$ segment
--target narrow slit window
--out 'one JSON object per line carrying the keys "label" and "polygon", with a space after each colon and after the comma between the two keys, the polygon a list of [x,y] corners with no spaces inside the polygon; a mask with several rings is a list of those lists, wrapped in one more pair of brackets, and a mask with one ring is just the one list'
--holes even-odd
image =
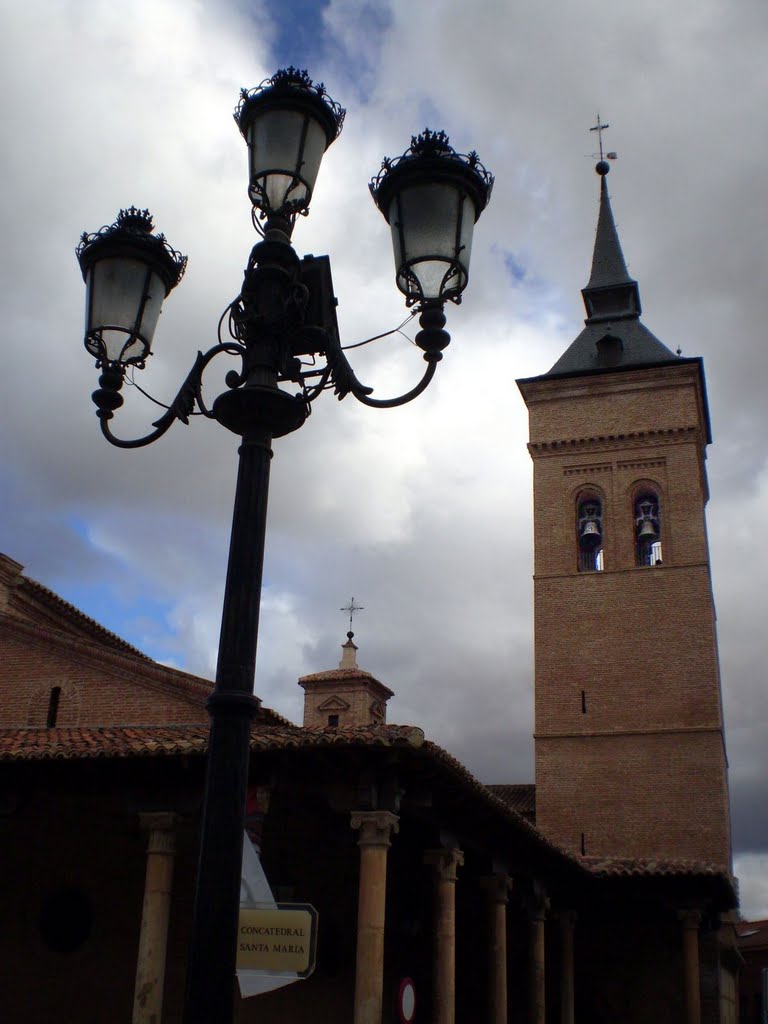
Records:
{"label": "narrow slit window", "polygon": [[46,723],[46,728],[54,728],[57,721],[60,697],[62,688],[57,686],[50,689],[49,702]]}
{"label": "narrow slit window", "polygon": [[582,497],[578,504],[577,517],[578,568],[580,572],[602,571],[604,566],[602,513],[602,502],[596,497]]}
{"label": "narrow slit window", "polygon": [[637,565],[646,566],[652,566],[662,563],[661,521],[658,496],[652,492],[643,492],[636,497],[634,507],[635,547],[635,559]]}

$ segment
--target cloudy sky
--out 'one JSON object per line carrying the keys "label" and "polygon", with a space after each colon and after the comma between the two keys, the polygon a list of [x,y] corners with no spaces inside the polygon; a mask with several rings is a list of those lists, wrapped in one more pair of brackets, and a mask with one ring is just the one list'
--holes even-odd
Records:
{"label": "cloudy sky", "polygon": [[[298,251],[331,254],[343,344],[396,327],[406,313],[394,283],[388,230],[365,187],[384,155],[397,156],[423,127],[444,128],[459,151],[475,148],[497,179],[492,202],[476,228],[471,283],[462,306],[449,311],[450,346],[431,390],[404,410],[377,411],[324,395],[303,430],[275,444],[256,692],[271,706],[300,721],[299,675],[335,666],[347,626],[340,608],[353,595],[365,608],[355,621],[360,663],[396,691],[389,720],[417,723],[487,782],[532,780],[532,605],[531,480],[526,414],[513,379],[547,371],[580,329],[597,209],[593,124],[597,110],[610,125],[606,145],[620,154],[609,179],[617,223],[631,273],[639,280],[646,325],[671,348],[705,358],[715,443],[709,454],[709,522],[730,755],[736,856],[747,916],[768,916],[765,578],[768,574],[766,345],[768,9],[763,0],[618,0],[429,1],[305,0],[5,0],[0,62],[3,299],[0,549],[26,565],[26,571],[158,659],[209,677],[213,671],[236,466],[236,439],[208,420],[176,427],[153,448],[120,452],[102,441],[89,397],[97,377],[81,343],[84,290],[73,251],[82,230],[95,230],[131,203],[151,208],[158,228],[191,259],[185,279],[167,302],[143,385],[160,399],[170,399],[198,350],[213,345],[219,314],[236,294],[254,237],[246,188],[246,149],[231,116],[241,86],[253,86],[282,65],[305,66],[348,110],[344,132],[325,157],[311,213],[293,233]],[[359,375],[383,397],[411,387],[424,365],[409,341],[397,336],[351,353]],[[114,426],[127,435],[143,432],[155,410],[133,391]]]}

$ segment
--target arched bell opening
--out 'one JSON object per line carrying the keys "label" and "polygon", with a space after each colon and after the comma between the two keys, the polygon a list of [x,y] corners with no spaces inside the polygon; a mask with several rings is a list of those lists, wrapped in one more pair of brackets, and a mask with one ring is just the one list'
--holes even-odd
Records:
{"label": "arched bell opening", "polygon": [[635,563],[639,566],[653,566],[662,563],[662,543],[660,505],[658,494],[650,489],[644,489],[635,494],[634,503]]}
{"label": "arched bell opening", "polygon": [[583,492],[578,496],[576,512],[576,530],[578,557],[578,569],[583,572],[602,571],[604,567],[603,506],[601,498],[594,492]]}

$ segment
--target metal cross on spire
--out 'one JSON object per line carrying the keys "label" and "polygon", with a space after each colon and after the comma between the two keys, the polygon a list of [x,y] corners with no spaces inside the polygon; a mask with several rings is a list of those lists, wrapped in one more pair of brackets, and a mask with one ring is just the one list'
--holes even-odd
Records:
{"label": "metal cross on spire", "polygon": [[364,606],[356,605],[354,597],[352,597],[348,606],[343,607],[339,610],[349,613],[349,625],[350,635],[352,631],[353,616],[356,611],[364,610]]}
{"label": "metal cross on spire", "polygon": [[603,130],[607,129],[611,126],[605,122],[605,124],[601,123],[599,111],[596,118],[596,125],[590,128],[590,131],[595,131],[598,133],[599,147],[600,161],[604,160],[602,137]]}

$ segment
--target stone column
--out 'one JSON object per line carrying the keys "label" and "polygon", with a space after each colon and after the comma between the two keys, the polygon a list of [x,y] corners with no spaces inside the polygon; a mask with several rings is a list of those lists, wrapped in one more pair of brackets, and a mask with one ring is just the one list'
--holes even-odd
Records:
{"label": "stone column", "polygon": [[542,890],[536,887],[528,908],[529,924],[529,1024],[546,1024],[545,950],[545,922],[548,902]]}
{"label": "stone column", "polygon": [[696,910],[684,910],[678,912],[678,918],[681,922],[683,937],[683,952],[685,983],[686,1024],[701,1024],[700,970],[699,963],[699,927],[702,915]]}
{"label": "stone column", "polygon": [[389,811],[358,811],[351,814],[351,827],[359,831],[360,860],[355,993],[354,1000],[354,1024],[380,1024],[382,1016],[383,978],[387,854],[391,833],[399,831],[399,818]]}
{"label": "stone column", "polygon": [[455,943],[456,935],[455,890],[458,867],[464,865],[463,851],[452,847],[425,851],[424,862],[435,867],[435,898],[433,964],[433,1024],[454,1024],[455,1016]]}
{"label": "stone column", "polygon": [[577,913],[570,911],[562,911],[559,915],[561,967],[560,992],[560,1024],[574,1024],[574,996],[575,992],[574,977],[574,930]]}
{"label": "stone column", "polygon": [[160,1024],[162,1012],[167,938],[175,853],[175,830],[178,819],[175,814],[168,812],[139,814],[140,826],[149,833],[148,838],[146,871],[132,1020],[133,1024]]}
{"label": "stone column", "polygon": [[506,875],[495,874],[480,880],[488,901],[490,931],[489,954],[488,993],[489,1019],[490,1024],[507,1024],[507,908],[508,894],[513,881]]}

